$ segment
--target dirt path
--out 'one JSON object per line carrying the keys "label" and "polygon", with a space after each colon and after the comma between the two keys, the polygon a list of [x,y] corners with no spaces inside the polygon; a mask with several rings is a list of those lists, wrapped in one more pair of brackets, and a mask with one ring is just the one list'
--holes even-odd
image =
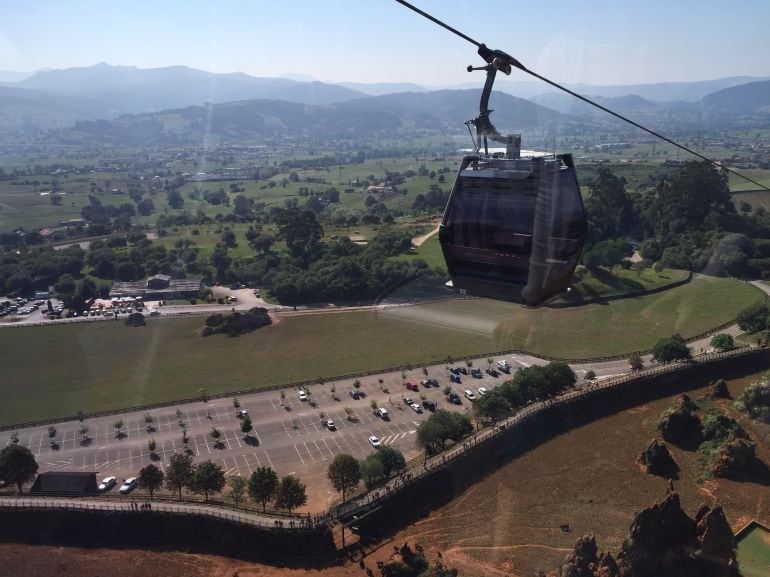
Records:
{"label": "dirt path", "polygon": [[412,239],[412,244],[416,247],[420,246],[427,240],[432,236],[438,232],[440,226],[440,222],[437,222],[434,229],[427,233]]}

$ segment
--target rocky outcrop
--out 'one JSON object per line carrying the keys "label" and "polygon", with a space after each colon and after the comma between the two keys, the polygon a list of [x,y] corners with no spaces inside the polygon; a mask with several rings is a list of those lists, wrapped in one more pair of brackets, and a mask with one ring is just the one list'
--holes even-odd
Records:
{"label": "rocky outcrop", "polygon": [[686,395],[681,395],[674,404],[662,414],[658,423],[658,428],[665,440],[674,443],[680,443],[692,434],[700,424],[700,420],[695,413],[697,407],[693,401]]}
{"label": "rocky outcrop", "polygon": [[712,510],[708,510],[701,518],[697,520],[696,531],[698,541],[701,549],[704,555],[715,556],[726,559],[730,558],[736,545],[733,532],[725,516],[722,508],[718,506]]}
{"label": "rocky outcrop", "polygon": [[642,451],[637,461],[643,468],[646,473],[660,476],[668,478],[674,477],[679,469],[677,465],[664,442],[660,442],[656,439],[652,439],[645,450]]}
{"label": "rocky outcrop", "polygon": [[724,379],[720,379],[711,383],[710,382],[710,386],[705,395],[706,398],[713,399],[720,398],[727,399],[731,399],[731,395]]}
{"label": "rocky outcrop", "polygon": [[736,437],[731,434],[727,441],[721,447],[720,452],[713,466],[712,471],[715,476],[722,477],[738,476],[752,473],[757,465],[756,446],[753,442],[745,438]]}
{"label": "rocky outcrop", "polygon": [[562,577],[700,577],[738,577],[737,566],[735,559],[735,541],[733,533],[720,506],[713,509],[702,506],[694,520],[682,510],[678,494],[672,493],[663,500],[637,514],[629,530],[628,535],[616,557],[606,553],[599,553],[594,535],[588,535],[576,540],[574,551],[565,558],[558,575]]}

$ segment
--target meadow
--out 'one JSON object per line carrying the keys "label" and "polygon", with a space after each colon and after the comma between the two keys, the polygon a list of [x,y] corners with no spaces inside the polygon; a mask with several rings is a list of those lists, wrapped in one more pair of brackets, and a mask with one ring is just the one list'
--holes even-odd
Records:
{"label": "meadow", "polygon": [[483,299],[453,299],[377,311],[335,312],[323,314],[278,316],[274,325],[237,338],[218,336],[202,338],[196,332],[203,324],[203,317],[150,318],[145,327],[129,328],[118,321],[38,327],[0,329],[0,394],[5,401],[0,405],[0,424],[132,406],[196,396],[202,387],[211,394],[282,385],[298,381],[413,364],[441,362],[449,356],[481,355],[519,348],[544,356],[575,359],[627,353],[651,347],[657,339],[678,333],[687,338],[734,318],[738,311],[762,295],[746,283],[721,278],[697,276],[691,283],[662,293],[565,309],[525,308],[518,305]]}

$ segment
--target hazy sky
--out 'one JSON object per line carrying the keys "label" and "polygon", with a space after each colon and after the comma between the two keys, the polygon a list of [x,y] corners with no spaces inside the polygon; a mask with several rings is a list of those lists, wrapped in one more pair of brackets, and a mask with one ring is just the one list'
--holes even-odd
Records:
{"label": "hazy sky", "polygon": [[[241,71],[257,76],[305,74],[327,82],[413,82],[430,85],[445,85],[476,81],[464,68],[481,62],[473,46],[390,0],[254,0],[250,1],[148,0],[5,0],[0,15],[0,70],[20,71],[87,66],[100,62],[149,68],[180,64],[217,72]],[[510,53],[531,69],[555,81],[600,84],[622,84],[701,80],[737,75],[770,76],[770,0],[546,0],[414,0],[415,4],[480,42]],[[529,79],[521,73],[513,73],[511,80]]]}

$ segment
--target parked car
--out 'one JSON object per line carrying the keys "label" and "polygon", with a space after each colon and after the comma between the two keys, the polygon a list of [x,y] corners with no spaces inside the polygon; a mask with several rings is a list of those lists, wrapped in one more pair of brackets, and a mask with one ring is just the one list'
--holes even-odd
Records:
{"label": "parked car", "polygon": [[112,476],[109,476],[104,478],[98,486],[98,490],[101,492],[105,492],[109,490],[116,485],[116,477]]}
{"label": "parked car", "polygon": [[436,405],[435,401],[428,399],[427,399],[423,401],[423,407],[432,412],[436,411]]}
{"label": "parked car", "polygon": [[479,387],[478,390],[478,395],[481,396],[485,395],[488,391],[485,387]]}
{"label": "parked car", "polygon": [[125,479],[119,490],[120,494],[127,494],[134,490],[136,486],[137,478],[135,477],[131,477],[126,479]]}
{"label": "parked car", "polygon": [[415,392],[420,390],[416,383],[408,382],[406,384],[406,388],[409,390],[415,391]]}
{"label": "parked car", "polygon": [[469,373],[465,367],[459,367],[458,369],[461,374],[466,375]]}
{"label": "parked car", "polygon": [[439,383],[437,379],[433,378],[429,378],[431,379],[428,379],[429,384],[434,387],[439,387]]}
{"label": "parked car", "polygon": [[420,379],[420,384],[427,388],[430,388],[431,384],[429,380],[425,379],[421,380]]}
{"label": "parked car", "polygon": [[333,420],[331,419],[325,419],[324,424],[328,430],[332,431],[336,430],[336,426]]}
{"label": "parked car", "polygon": [[388,411],[384,408],[380,407],[375,410],[376,417],[377,416],[384,420],[388,420],[389,418]]}
{"label": "parked car", "polygon": [[507,360],[501,360],[497,362],[499,370],[507,374],[510,373],[511,368]]}
{"label": "parked car", "polygon": [[448,395],[448,399],[450,403],[458,405],[462,404],[462,401],[459,395],[453,392]]}
{"label": "parked car", "polygon": [[470,389],[466,389],[465,391],[464,389],[464,395],[467,399],[472,401],[476,400],[476,396],[474,392]]}
{"label": "parked car", "polygon": [[498,377],[499,375],[498,371],[492,368],[488,368],[485,372],[489,375],[493,377]]}
{"label": "parked car", "polygon": [[471,371],[471,375],[475,378],[479,378],[477,379],[483,378],[483,374],[480,368],[474,368]]}
{"label": "parked car", "polygon": [[378,437],[373,435],[368,438],[368,440],[370,444],[373,448],[379,448],[381,447],[381,443]]}
{"label": "parked car", "polygon": [[161,312],[157,310],[154,310],[150,312],[149,315],[154,317],[162,315],[161,314]]}
{"label": "parked car", "polygon": [[452,373],[451,375],[450,373],[450,378],[451,382],[456,383],[461,383],[461,379],[459,375],[457,374]]}
{"label": "parked car", "polygon": [[360,394],[358,390],[356,389],[352,389],[349,391],[349,395],[354,399],[357,400],[360,398]]}
{"label": "parked car", "polygon": [[236,413],[237,418],[244,418],[248,416],[248,411],[245,409],[239,409]]}
{"label": "parked car", "polygon": [[298,392],[298,396],[300,401],[307,401],[308,399],[307,393],[303,390],[305,389],[300,389]]}
{"label": "parked car", "polygon": [[409,397],[402,397],[403,402],[407,405],[411,405],[414,401]]}
{"label": "parked car", "polygon": [[411,403],[410,406],[416,413],[422,413],[423,411],[422,406],[415,402],[416,403]]}

